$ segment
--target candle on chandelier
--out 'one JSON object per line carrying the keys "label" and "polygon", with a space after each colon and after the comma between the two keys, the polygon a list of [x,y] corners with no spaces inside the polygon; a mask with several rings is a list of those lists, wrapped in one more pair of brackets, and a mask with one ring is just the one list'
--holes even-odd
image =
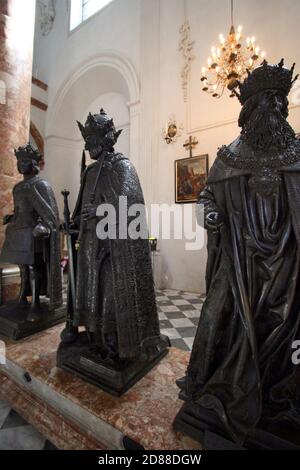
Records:
{"label": "candle on chandelier", "polygon": [[221,33],[219,36],[220,43],[223,45],[225,43],[225,39],[223,34]]}

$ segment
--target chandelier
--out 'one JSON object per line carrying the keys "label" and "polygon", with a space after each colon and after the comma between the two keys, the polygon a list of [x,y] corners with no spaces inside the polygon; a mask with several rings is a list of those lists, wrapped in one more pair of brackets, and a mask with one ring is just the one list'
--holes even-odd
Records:
{"label": "chandelier", "polygon": [[231,26],[229,34],[225,40],[223,33],[219,37],[220,42],[218,47],[212,46],[211,50],[212,54],[207,60],[208,66],[202,68],[202,75],[201,80],[205,86],[201,89],[216,98],[220,98],[223,94],[226,87],[230,92],[230,98],[235,96],[234,90],[238,83],[243,81],[247,75],[255,66],[258,60],[265,57],[266,53],[260,50],[259,46],[256,45],[254,36],[246,38],[246,47],[242,47],[242,26],[238,26],[237,33],[235,30],[233,16],[233,0],[231,0]]}

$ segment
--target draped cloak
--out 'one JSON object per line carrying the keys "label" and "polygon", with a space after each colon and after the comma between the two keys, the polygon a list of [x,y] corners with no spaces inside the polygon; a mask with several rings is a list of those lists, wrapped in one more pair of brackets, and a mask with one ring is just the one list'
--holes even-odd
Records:
{"label": "draped cloak", "polygon": [[[119,231],[119,220],[124,214],[119,214],[119,196],[127,197],[128,208],[135,203],[145,206],[142,191],[136,171],[130,161],[121,154],[107,153],[99,176],[99,161],[88,166],[83,175],[77,203],[72,218],[80,221],[79,247],[77,257],[76,301],[74,316],[74,325],[84,325],[91,332],[98,332],[103,337],[105,332],[109,332],[116,328],[118,344],[118,351],[120,358],[130,359],[139,356],[147,345],[154,345],[160,341],[160,336],[149,245],[148,239],[133,239],[120,236]],[[82,218],[81,211],[85,204],[90,203],[91,192],[95,194],[93,203],[98,207],[102,204],[111,204],[116,212],[116,239],[110,238],[102,240],[97,237],[96,230],[99,217],[85,222]],[[125,230],[129,225],[131,218],[125,213]]]}
{"label": "draped cloak", "polygon": [[300,317],[300,162],[281,167],[279,173],[281,180],[278,193],[267,196],[260,195],[249,186],[249,180],[252,174],[251,170],[233,168],[217,157],[210,172],[206,189],[201,194],[199,203],[204,205],[204,212],[215,210],[220,212],[225,220],[219,231],[208,231],[207,294],[203,307],[187,374],[186,393],[193,401],[205,408],[215,411],[230,435],[237,443],[243,443],[249,431],[265,421],[269,427],[283,414],[288,415],[290,419],[300,425],[300,413],[299,386],[296,382],[296,367],[292,362],[292,343],[300,337],[299,321]]}
{"label": "draped cloak", "polygon": [[[33,265],[37,263],[37,252],[43,253],[44,260],[42,264],[43,271],[42,288],[41,294],[47,294],[49,298],[49,309],[53,310],[61,306],[62,302],[62,284],[60,258],[60,246],[59,215],[54,193],[49,183],[38,176],[33,176],[32,178],[18,182],[13,190],[14,208],[14,214],[11,221],[7,226],[5,239],[0,258],[0,263],[7,263],[19,265]],[[50,237],[44,240],[34,239],[32,232],[37,223],[40,217],[42,222],[50,231]],[[29,289],[27,295],[31,294]]]}

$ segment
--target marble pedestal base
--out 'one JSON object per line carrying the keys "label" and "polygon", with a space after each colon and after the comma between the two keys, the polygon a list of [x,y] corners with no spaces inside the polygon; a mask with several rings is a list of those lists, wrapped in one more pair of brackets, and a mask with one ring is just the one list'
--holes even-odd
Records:
{"label": "marble pedestal base", "polygon": [[41,434],[58,448],[62,450],[103,450],[102,444],[86,433],[81,431],[79,427],[67,420],[60,414],[48,405],[15,383],[15,382],[0,374],[0,399],[4,401],[28,422],[32,424]]}
{"label": "marble pedestal base", "polygon": [[[176,431],[183,433],[196,440],[202,443],[207,450],[300,450],[300,443],[298,446],[296,443],[262,429],[256,428],[250,433],[243,447],[236,444],[229,438],[221,422],[215,412],[206,409],[194,403],[185,402],[175,419],[173,425]],[[283,421],[278,427],[279,431],[283,434],[288,426],[287,422]],[[291,435],[294,438],[298,437],[294,429]]]}
{"label": "marble pedestal base", "polygon": [[116,396],[121,396],[152,369],[168,352],[168,348],[170,345],[168,338],[162,337],[161,341],[145,359],[139,358],[133,361],[122,363],[111,360],[102,360],[99,354],[91,351],[91,347],[85,332],[81,332],[76,341],[70,344],[62,342],[59,347],[57,355],[57,366],[91,383]]}
{"label": "marble pedestal base", "polygon": [[65,307],[63,307],[54,311],[50,311],[47,303],[45,302],[40,304],[37,312],[35,312],[35,317],[34,321],[29,321],[28,318],[30,314],[30,304],[20,304],[16,302],[10,302],[0,307],[0,334],[14,340],[18,340],[26,337],[65,321],[66,314]]}
{"label": "marble pedestal base", "polygon": [[45,406],[44,418],[51,420],[51,429],[60,433],[62,428],[59,419],[52,421],[53,414],[47,412],[48,408],[66,424],[66,434],[61,445],[44,431],[40,422],[40,412],[30,413],[28,402],[14,405],[14,397],[9,401],[25,419],[39,430],[58,447],[74,449],[72,429],[76,429],[88,440],[79,448],[89,448],[90,439],[102,449],[124,449],[124,442],[133,442],[148,450],[186,450],[201,449],[200,444],[186,436],[174,431],[172,423],[181,405],[178,395],[176,380],[184,375],[189,359],[190,353],[170,347],[169,353],[138,382],[120,397],[115,397],[69,373],[56,367],[56,358],[61,332],[65,325],[59,325],[16,342],[0,337],[5,344],[5,351],[2,343],[2,350],[6,360],[2,365],[0,356],[0,371],[7,379],[29,396],[33,406],[38,402]]}

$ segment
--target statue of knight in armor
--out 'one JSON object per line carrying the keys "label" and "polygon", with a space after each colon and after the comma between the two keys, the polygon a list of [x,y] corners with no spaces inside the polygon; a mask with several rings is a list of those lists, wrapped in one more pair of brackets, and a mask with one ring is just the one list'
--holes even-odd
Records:
{"label": "statue of knight in armor", "polygon": [[300,385],[299,368],[292,359],[296,342],[300,340],[300,197],[300,143],[288,122],[288,95],[295,80],[292,70],[285,68],[283,60],[277,65],[269,65],[266,61],[239,84],[240,92],[236,92],[242,106],[238,124],[242,129],[241,135],[230,145],[221,147],[209,174],[207,186],[199,198],[199,214],[204,214],[204,225],[208,232],[207,292],[186,376],[177,382],[181,390],[180,396],[185,402],[174,423],[175,429],[202,440],[207,431],[229,438],[239,447],[254,448],[299,448],[300,408]]}
{"label": "statue of knight in armor", "polygon": [[[14,310],[26,314],[26,318],[20,318],[23,324],[25,320],[32,322],[45,321],[45,316],[39,316],[45,305],[41,307],[40,296],[48,296],[47,312],[56,310],[62,303],[62,292],[60,252],[59,217],[54,194],[49,184],[38,176],[41,154],[29,144],[15,150],[15,154],[19,173],[23,175],[23,179],[13,188],[14,214],[4,216],[3,223],[7,226],[5,239],[0,258],[1,263],[19,265],[21,276],[21,287],[18,302],[18,306],[14,305]],[[0,310],[0,329],[2,333],[1,320],[2,316],[6,316],[10,307],[3,305]],[[31,303],[27,300],[31,296]]]}
{"label": "statue of knight in armor", "polygon": [[[70,266],[69,298],[69,307],[72,311],[66,330],[62,336],[63,340],[58,351],[58,365],[66,370],[70,370],[84,378],[115,394],[121,394],[150,369],[167,351],[168,341],[160,335],[148,238],[147,234],[137,239],[132,239],[128,233],[128,227],[132,219],[128,214],[121,214],[120,197],[126,198],[128,209],[135,203],[145,207],[142,191],[136,171],[128,158],[113,149],[121,132],[116,130],[112,119],[101,109],[100,113],[95,115],[89,114],[85,126],[78,124],[85,142],[85,148],[94,162],[83,171],[78,199],[72,218],[71,226],[66,220],[65,225],[71,227],[73,238],[77,227],[77,252],[71,250],[69,258],[74,258],[74,266]],[[97,208],[103,205],[109,205],[114,208],[116,215],[116,237],[112,237],[108,228],[107,237],[97,238],[97,226],[102,217],[97,216]],[[126,236],[120,236],[119,230],[120,217],[125,217]],[[76,329],[84,325],[85,331],[76,335]],[[76,272],[76,282],[71,274]],[[72,290],[74,298],[70,299]]]}

